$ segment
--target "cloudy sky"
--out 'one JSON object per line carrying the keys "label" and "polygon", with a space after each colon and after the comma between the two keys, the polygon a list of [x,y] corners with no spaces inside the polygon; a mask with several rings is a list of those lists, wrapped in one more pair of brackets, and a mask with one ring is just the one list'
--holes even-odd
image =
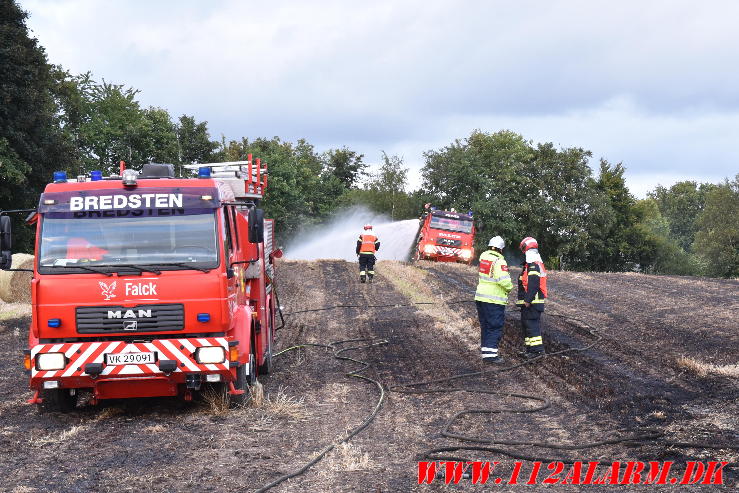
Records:
{"label": "cloudy sky", "polygon": [[414,174],[412,181],[417,186],[424,151],[439,148],[478,129],[490,132],[509,128],[533,140],[587,148],[594,152],[593,166],[601,156],[612,162],[624,162],[631,191],[640,197],[657,184],[668,185],[683,179],[715,182],[739,172],[739,33],[739,2],[733,1],[484,1],[262,1],[20,0],[22,7],[30,13],[29,28],[47,50],[50,60],[76,73],[91,71],[96,78],[138,87],[142,104],[164,107],[173,115],[190,114],[208,122],[213,136],[305,138],[321,150],[345,145],[364,153],[368,162],[377,162],[381,150],[402,155]]}

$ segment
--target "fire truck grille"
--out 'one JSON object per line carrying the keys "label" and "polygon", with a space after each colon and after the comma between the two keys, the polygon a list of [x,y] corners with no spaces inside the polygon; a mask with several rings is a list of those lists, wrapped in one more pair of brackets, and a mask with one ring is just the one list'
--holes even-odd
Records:
{"label": "fire truck grille", "polygon": [[168,331],[184,330],[184,304],[148,304],[131,307],[114,306],[76,307],[76,324],[78,333],[118,333]]}
{"label": "fire truck grille", "polygon": [[442,238],[438,238],[436,242],[439,245],[454,247],[459,247],[463,244],[461,240],[457,240]]}

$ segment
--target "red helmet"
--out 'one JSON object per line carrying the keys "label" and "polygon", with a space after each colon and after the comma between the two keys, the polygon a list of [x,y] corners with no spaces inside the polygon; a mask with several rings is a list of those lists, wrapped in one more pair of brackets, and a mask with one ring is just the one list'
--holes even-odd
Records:
{"label": "red helmet", "polygon": [[368,224],[364,225],[364,230],[369,230],[373,228],[371,224]]}
{"label": "red helmet", "polygon": [[520,246],[521,251],[524,252],[528,251],[530,249],[535,248],[533,249],[538,249],[538,243],[536,239],[532,237],[526,237],[521,241]]}

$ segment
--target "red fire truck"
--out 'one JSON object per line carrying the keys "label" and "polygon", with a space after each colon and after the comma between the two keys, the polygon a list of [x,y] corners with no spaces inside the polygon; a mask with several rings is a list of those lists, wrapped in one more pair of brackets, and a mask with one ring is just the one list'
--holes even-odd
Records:
{"label": "red fire truck", "polygon": [[472,215],[459,213],[455,211],[444,211],[436,210],[427,204],[427,211],[420,217],[420,225],[416,240],[413,256],[414,260],[424,259],[442,262],[457,262],[470,264],[474,258],[474,244],[475,228]]}
{"label": "red fire truck", "polygon": [[[105,177],[99,172],[69,180],[64,172],[57,172],[41,197],[37,212],[30,220],[36,227],[35,263],[31,288],[33,311],[25,363],[35,395],[29,402],[62,411],[73,409],[80,394],[90,391],[92,404],[101,399],[164,396],[180,396],[189,401],[205,384],[222,389],[235,404],[244,401],[259,372],[270,372],[275,324],[274,260],[283,253],[274,247],[273,221],[265,219],[259,205],[267,185],[266,166],[249,155],[246,161],[197,165],[197,178],[175,178],[172,164],[145,164],[140,172],[123,168],[120,175]],[[2,220],[2,239],[10,238],[10,221]],[[2,253],[3,268],[8,268],[8,251]]]}

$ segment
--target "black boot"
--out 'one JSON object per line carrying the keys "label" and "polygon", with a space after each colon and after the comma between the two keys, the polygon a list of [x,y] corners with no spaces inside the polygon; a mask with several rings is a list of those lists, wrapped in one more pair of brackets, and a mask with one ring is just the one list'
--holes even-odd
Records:
{"label": "black boot", "polygon": [[484,362],[482,363],[491,365],[500,364],[504,363],[506,361],[500,356],[496,356],[494,357],[483,358],[482,360]]}
{"label": "black boot", "polygon": [[366,279],[366,276],[364,275],[360,275],[360,281],[361,283],[365,283]]}

